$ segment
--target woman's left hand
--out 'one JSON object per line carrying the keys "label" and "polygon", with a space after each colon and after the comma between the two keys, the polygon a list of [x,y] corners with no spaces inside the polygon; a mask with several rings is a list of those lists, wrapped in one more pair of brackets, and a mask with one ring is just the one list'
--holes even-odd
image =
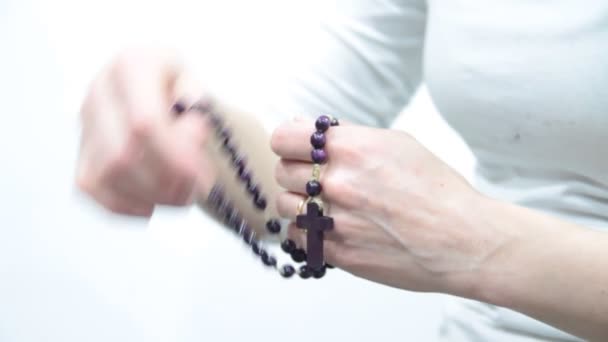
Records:
{"label": "woman's left hand", "polygon": [[[491,226],[476,222],[476,212],[483,209],[485,198],[475,191],[462,177],[404,132],[353,125],[332,126],[326,133],[328,161],[321,169],[322,196],[326,214],[334,218],[334,229],[325,234],[325,257],[327,262],[369,280],[408,290],[442,292],[464,295],[474,286],[475,272],[488,257],[507,240],[506,235],[493,230]],[[312,171],[310,137],[314,130],[314,121],[295,121],[286,123],[274,132],[271,143],[273,151],[281,157],[276,170],[276,178],[279,184],[287,190],[278,197],[277,207],[280,215],[295,221],[298,204],[306,197],[305,184],[311,179]],[[291,224],[289,235],[301,246],[305,244],[304,232]]]}

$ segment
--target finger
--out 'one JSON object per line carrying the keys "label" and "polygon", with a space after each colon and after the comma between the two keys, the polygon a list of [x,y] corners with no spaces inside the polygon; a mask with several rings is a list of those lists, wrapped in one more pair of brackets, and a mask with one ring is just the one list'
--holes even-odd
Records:
{"label": "finger", "polygon": [[146,217],[150,217],[154,210],[154,204],[143,202],[124,194],[118,193],[108,187],[99,186],[83,183],[78,184],[82,191],[86,193],[108,210],[118,214]]}
{"label": "finger", "polygon": [[305,195],[306,193],[306,184],[311,179],[312,175],[313,164],[304,162],[290,160],[280,159],[275,169],[275,179],[279,185],[289,191]]}
{"label": "finger", "polygon": [[[189,204],[193,198],[194,189],[198,181],[198,176],[202,173],[212,173],[210,162],[204,158],[205,149],[204,147],[211,135],[211,128],[207,117],[196,111],[189,111],[175,120],[166,131],[160,132],[159,137],[154,140],[154,149],[159,159],[156,164],[159,179],[163,179],[169,185],[170,196],[165,198],[166,204],[180,205]],[[204,187],[211,187],[206,181]],[[165,179],[168,177],[173,179]]]}
{"label": "finger", "polygon": [[192,77],[193,73],[187,72],[181,72],[174,81],[171,89],[170,96],[171,102],[181,101],[189,107],[198,101],[203,100],[201,99],[209,100],[209,97],[205,95],[208,93],[196,78]]}
{"label": "finger", "polygon": [[277,211],[278,215],[283,218],[295,221],[298,214],[298,209],[301,202],[306,198],[302,195],[290,192],[281,192],[277,197],[276,203]]}
{"label": "finger", "polygon": [[287,237],[296,243],[297,247],[306,250],[306,234],[304,230],[297,227],[295,223],[291,222],[288,226],[287,235]]}
{"label": "finger", "polygon": [[311,162],[311,152],[310,137],[314,130],[314,125],[311,123],[290,121],[279,126],[273,133],[271,139],[271,147],[275,154],[282,158]]}
{"label": "finger", "polygon": [[129,113],[134,125],[162,124],[168,121],[171,117],[168,110],[171,103],[171,92],[181,72],[181,66],[175,63],[175,59],[160,54],[154,58],[150,58],[148,51],[144,53],[136,51],[126,53],[118,59],[113,68],[113,88],[117,93],[117,98],[122,99],[124,108]]}
{"label": "finger", "polygon": [[202,163],[203,145],[207,135],[207,128],[203,118],[194,114],[188,114],[181,117],[169,127],[158,132],[148,143],[142,159],[138,164],[131,167],[127,175],[119,178],[124,180],[122,185],[140,193],[147,198],[153,199],[156,203],[168,205],[185,205],[191,203],[200,168]]}
{"label": "finger", "polygon": [[[271,148],[275,154],[284,159],[289,159],[293,160],[311,162],[312,160],[311,153],[313,149],[311,142],[311,137],[315,131],[314,121],[291,121],[283,124],[274,131],[271,137]],[[332,154],[331,148],[332,142],[336,141],[337,133],[341,129],[339,126],[331,128],[324,133],[326,142],[323,149],[326,150],[330,158]]]}

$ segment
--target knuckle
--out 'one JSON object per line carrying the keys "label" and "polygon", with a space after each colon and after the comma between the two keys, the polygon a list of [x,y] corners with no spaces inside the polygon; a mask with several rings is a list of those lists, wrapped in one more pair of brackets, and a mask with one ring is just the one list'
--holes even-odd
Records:
{"label": "knuckle", "polygon": [[117,201],[111,200],[110,200],[100,203],[108,210],[112,212],[122,214],[126,214],[128,208],[127,208],[123,206]]}
{"label": "knuckle", "polygon": [[93,193],[95,186],[94,187],[94,182],[89,174],[83,173],[79,173],[76,177],[75,182],[77,187],[83,192],[89,194]]}
{"label": "knuckle", "polygon": [[188,184],[193,183],[196,179],[198,170],[195,164],[186,160],[177,163],[172,167],[173,171],[172,173],[174,179],[178,182],[184,184]]}
{"label": "knuckle", "polygon": [[129,131],[128,133],[130,137],[136,140],[140,140],[147,137],[151,136],[154,126],[152,121],[148,115],[136,115],[132,117],[129,123]]}
{"label": "knuckle", "polygon": [[323,181],[323,190],[324,194],[331,197],[336,196],[351,196],[353,192],[353,186],[348,182],[346,178],[333,173],[329,173]]}
{"label": "knuckle", "polygon": [[135,61],[139,59],[141,54],[138,50],[134,49],[127,49],[118,53],[114,58],[111,64],[112,72],[119,74],[126,71],[130,69],[131,66],[136,65]]}
{"label": "knuckle", "polygon": [[276,200],[276,206],[279,216],[286,218],[290,216],[287,208],[288,206],[286,203],[288,198],[288,194],[286,192],[282,192],[277,195]]}
{"label": "knuckle", "polygon": [[109,152],[107,158],[106,162],[102,165],[102,178],[113,178],[119,176],[131,168],[133,163],[134,157],[133,149],[127,144],[115,148]]}
{"label": "knuckle", "polygon": [[278,161],[275,166],[274,178],[279,185],[284,187],[285,185],[285,177],[286,175],[284,163],[282,161]]}
{"label": "knuckle", "polygon": [[271,148],[274,153],[280,155],[281,151],[281,147],[282,147],[285,140],[285,137],[284,130],[281,126],[274,130],[271,136],[270,143]]}

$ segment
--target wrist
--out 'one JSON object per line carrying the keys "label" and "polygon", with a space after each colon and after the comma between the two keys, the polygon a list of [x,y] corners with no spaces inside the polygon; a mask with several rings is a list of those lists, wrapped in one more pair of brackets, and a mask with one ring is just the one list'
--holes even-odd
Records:
{"label": "wrist", "polygon": [[501,285],[506,277],[515,276],[518,267],[514,267],[514,258],[530,239],[530,232],[523,229],[524,225],[517,221],[521,219],[521,213],[517,213],[519,207],[483,195],[478,193],[466,203],[466,230],[471,233],[472,239],[471,244],[473,248],[471,267],[468,271],[456,276],[457,285],[459,286],[455,295],[494,304],[500,305]]}
{"label": "wrist", "polygon": [[565,229],[558,229],[559,223],[554,219],[532,210],[509,203],[493,200],[488,200],[480,213],[480,222],[484,222],[494,232],[496,249],[480,264],[475,276],[477,281],[470,298],[499,306],[517,309],[518,298],[522,297],[523,293],[531,290],[530,286],[539,283],[537,278],[541,277],[547,265],[553,263],[558,256],[553,253],[555,248],[571,240],[572,234],[576,234],[577,230]]}

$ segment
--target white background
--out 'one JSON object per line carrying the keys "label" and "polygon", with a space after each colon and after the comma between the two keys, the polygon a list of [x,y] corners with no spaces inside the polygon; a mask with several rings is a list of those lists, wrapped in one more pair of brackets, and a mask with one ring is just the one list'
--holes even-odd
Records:
{"label": "white background", "polygon": [[[179,1],[152,3],[148,1],[0,1],[0,153],[1,167],[0,190],[0,341],[431,341],[437,333],[441,310],[441,295],[419,294],[383,287],[335,270],[321,281],[284,280],[264,268],[242,244],[194,209],[161,209],[150,222],[107,214],[75,190],[72,183],[78,138],[77,111],[88,82],[116,51],[135,42],[173,45],[197,54],[207,79],[238,100],[245,102],[272,82],[264,74],[281,69],[274,58],[270,64],[267,55],[281,56],[285,44],[291,44],[294,36],[306,39],[306,29],[320,12],[331,10],[330,1]],[[440,120],[423,90],[395,126],[409,131],[465,175],[469,176],[473,161],[461,142]]]}

